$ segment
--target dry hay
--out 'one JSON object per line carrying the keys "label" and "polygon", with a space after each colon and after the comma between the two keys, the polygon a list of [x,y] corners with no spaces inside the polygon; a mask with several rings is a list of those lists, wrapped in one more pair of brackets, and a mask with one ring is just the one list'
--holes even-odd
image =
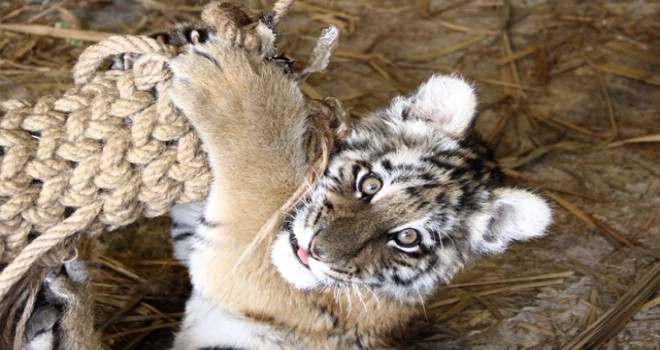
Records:
{"label": "dry hay", "polygon": [[[660,25],[657,21],[660,5],[654,1],[621,2],[610,0],[570,3],[545,0],[509,2],[505,0],[395,1],[297,0],[281,29],[285,34],[279,47],[302,62],[307,57],[321,28],[333,23],[342,29],[341,45],[327,73],[309,79],[303,89],[310,97],[335,96],[356,115],[383,105],[395,94],[409,92],[433,72],[459,72],[479,85],[482,111],[477,127],[496,148],[496,153],[515,183],[543,191],[556,202],[556,222],[547,238],[532,243],[517,245],[505,254],[482,262],[462,273],[433,303],[426,304],[427,323],[444,325],[441,329],[430,327],[423,335],[428,342],[454,337],[467,339],[474,349],[525,348],[576,348],[591,341],[609,348],[657,349],[660,331],[658,255],[660,251],[660,231],[657,223],[660,188],[657,143],[660,139]],[[36,3],[4,2],[0,6],[0,99],[17,98],[31,99],[49,93],[59,94],[71,86],[70,69],[85,44],[113,33],[143,33],[162,29],[175,22],[195,20],[203,3],[145,0],[136,2],[91,0]],[[162,348],[180,320],[188,289],[186,273],[170,256],[167,218],[142,222],[80,247],[93,269],[99,326],[110,349]],[[250,1],[252,9],[270,9],[270,1]],[[8,23],[23,25],[6,31]]]}

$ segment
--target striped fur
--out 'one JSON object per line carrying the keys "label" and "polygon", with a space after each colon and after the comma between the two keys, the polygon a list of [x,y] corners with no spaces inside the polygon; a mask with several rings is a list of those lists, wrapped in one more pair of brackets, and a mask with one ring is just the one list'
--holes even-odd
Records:
{"label": "striped fur", "polygon": [[[460,78],[435,76],[411,97],[395,99],[389,108],[373,113],[355,124],[352,132],[335,153],[324,176],[309,198],[298,208],[287,230],[281,234],[276,245],[274,263],[288,260],[289,264],[281,264],[280,272],[293,284],[305,288],[319,284],[339,287],[362,284],[373,290],[401,299],[412,299],[430,294],[441,285],[448,283],[452,276],[470,261],[485,254],[502,251],[510,240],[540,236],[549,221],[549,211],[542,199],[528,192],[504,187],[502,174],[489,149],[471,129],[474,113],[474,95],[470,86]],[[296,259],[283,242],[293,242],[294,247],[312,252],[312,241],[326,253],[325,259],[310,259],[308,269],[288,273],[289,267]],[[533,226],[522,235],[517,237],[511,232],[500,232],[499,227],[509,225],[507,215],[518,216]],[[391,237],[404,229],[413,229],[422,237],[415,247],[401,247]],[[376,177],[382,184],[382,188],[372,196],[364,196],[357,187],[362,178],[367,176]],[[464,103],[469,107],[451,106],[450,103]],[[526,211],[524,206],[531,203],[533,211]],[[428,100],[441,107],[435,111]],[[501,205],[514,198],[514,205]],[[457,90],[462,96],[453,96]],[[451,118],[464,118],[458,122]]]}

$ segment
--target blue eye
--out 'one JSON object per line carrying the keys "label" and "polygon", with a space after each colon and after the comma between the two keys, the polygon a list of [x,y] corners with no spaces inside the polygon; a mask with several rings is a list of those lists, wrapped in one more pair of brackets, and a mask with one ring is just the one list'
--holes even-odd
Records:
{"label": "blue eye", "polygon": [[398,232],[394,238],[394,239],[399,246],[407,248],[415,246],[419,243],[419,234],[417,230],[411,228],[407,228]]}
{"label": "blue eye", "polygon": [[377,193],[382,187],[382,182],[379,178],[372,174],[367,174],[361,178],[358,184],[358,189],[363,195],[367,196],[371,196]]}

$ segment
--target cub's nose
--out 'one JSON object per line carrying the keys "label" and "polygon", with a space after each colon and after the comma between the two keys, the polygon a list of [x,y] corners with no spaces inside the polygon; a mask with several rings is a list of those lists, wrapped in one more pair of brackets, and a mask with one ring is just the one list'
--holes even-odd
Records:
{"label": "cub's nose", "polygon": [[323,262],[327,262],[327,251],[317,244],[318,242],[318,235],[316,235],[312,240],[310,244],[310,248],[309,251],[312,257],[318,260]]}

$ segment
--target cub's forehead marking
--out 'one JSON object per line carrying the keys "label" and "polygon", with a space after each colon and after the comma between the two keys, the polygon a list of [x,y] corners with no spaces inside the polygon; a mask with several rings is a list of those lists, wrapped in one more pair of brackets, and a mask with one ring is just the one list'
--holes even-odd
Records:
{"label": "cub's forehead marking", "polygon": [[327,172],[332,173],[336,173],[340,172],[344,167],[349,169],[355,165],[360,165],[358,166],[364,167],[365,164],[368,165],[369,153],[363,150],[346,150],[339,153],[332,157],[328,166]]}
{"label": "cub's forehead marking", "polygon": [[401,164],[408,164],[417,162],[427,153],[426,150],[422,150],[415,148],[410,148],[406,147],[404,148],[400,148],[388,154],[388,160],[395,166]]}

